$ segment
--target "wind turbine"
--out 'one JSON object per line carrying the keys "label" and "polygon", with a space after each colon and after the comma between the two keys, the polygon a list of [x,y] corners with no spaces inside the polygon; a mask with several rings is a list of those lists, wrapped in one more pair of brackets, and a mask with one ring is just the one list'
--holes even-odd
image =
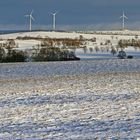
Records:
{"label": "wind turbine", "polygon": [[29,17],[29,31],[33,30],[32,29],[32,20],[35,21],[34,17],[32,16],[33,12],[33,9],[29,15],[25,15],[25,17]]}
{"label": "wind turbine", "polygon": [[53,16],[53,29],[55,32],[56,26],[56,14],[59,12],[54,12],[56,13],[51,13]]}
{"label": "wind turbine", "polygon": [[125,19],[128,19],[125,15],[123,10],[123,14],[120,18],[122,19],[122,28],[124,31],[125,27]]}

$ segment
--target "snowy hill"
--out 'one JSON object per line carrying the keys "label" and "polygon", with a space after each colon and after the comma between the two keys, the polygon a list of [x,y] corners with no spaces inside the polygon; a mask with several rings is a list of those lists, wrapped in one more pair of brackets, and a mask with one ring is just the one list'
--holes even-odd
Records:
{"label": "snowy hill", "polygon": [[[138,31],[131,31],[127,30],[125,31],[105,31],[87,32],[54,32],[42,31],[30,32],[14,33],[10,34],[0,35],[0,39],[1,39],[0,43],[2,43],[7,40],[10,39],[14,39],[16,44],[18,44],[18,48],[16,49],[29,49],[33,47],[41,44],[41,41],[36,39],[20,40],[18,38],[26,37],[39,38],[50,38],[54,39],[55,38],[60,39],[58,38],[64,39],[68,38],[73,39],[80,38],[81,35],[84,39],[85,39],[89,40],[95,38],[96,38],[96,41],[94,42],[90,41],[86,41],[85,44],[87,50],[86,55],[84,53],[82,49],[80,49],[76,50],[76,54],[81,58],[89,58],[93,57],[91,54],[90,50],[94,50],[94,54],[95,54],[95,48],[98,47],[99,47],[100,50],[103,50],[107,48],[108,47],[111,49],[112,46],[115,47],[118,45],[118,41],[122,39],[127,39],[125,40],[131,39],[135,39],[137,35],[137,39],[139,39],[140,32]],[[103,53],[103,56],[106,56],[110,58],[110,53],[101,51],[99,55],[97,56],[100,57]],[[108,44],[105,43],[109,40],[110,43]],[[127,52],[129,52],[129,49],[128,47]],[[132,50],[132,48],[130,48],[131,52]],[[94,55],[94,59],[97,55],[96,56]],[[138,53],[137,51],[136,53]],[[133,53],[134,55],[134,52]]]}
{"label": "snowy hill", "polygon": [[16,33],[1,35],[0,36],[1,39],[16,39],[18,37],[30,36],[31,37],[40,37],[38,36],[45,38],[43,37],[58,38],[75,38],[80,36],[81,35],[85,38],[89,39],[94,37],[95,35],[97,38],[110,39],[111,39],[112,34],[113,35],[116,37],[121,38],[131,38],[132,36],[134,37],[136,35],[140,35],[140,31],[104,31],[88,32],[56,32],[38,31],[36,32],[30,32]]}

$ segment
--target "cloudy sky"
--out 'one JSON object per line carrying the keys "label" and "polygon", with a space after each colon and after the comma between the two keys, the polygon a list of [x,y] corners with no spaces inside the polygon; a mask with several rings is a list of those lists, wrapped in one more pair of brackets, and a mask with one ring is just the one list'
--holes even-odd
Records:
{"label": "cloudy sky", "polygon": [[51,12],[59,11],[58,15],[56,16],[57,28],[62,29],[79,29],[83,30],[96,29],[116,29],[121,28],[121,21],[119,18],[124,10],[128,19],[126,23],[127,28],[136,29],[140,29],[140,0],[0,0],[0,29],[24,29],[28,28],[28,19],[23,16],[27,14],[33,9],[34,11],[33,15],[35,19],[35,22],[33,22],[33,28],[36,29],[47,29],[51,28],[52,20]]}

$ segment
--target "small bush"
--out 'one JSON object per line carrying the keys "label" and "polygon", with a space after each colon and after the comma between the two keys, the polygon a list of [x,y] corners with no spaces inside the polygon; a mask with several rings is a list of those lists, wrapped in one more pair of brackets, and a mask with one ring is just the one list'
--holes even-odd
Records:
{"label": "small bush", "polygon": [[126,57],[129,59],[133,59],[133,56],[129,55]]}
{"label": "small bush", "polygon": [[18,51],[12,50],[8,50],[8,52],[6,56],[6,57],[3,58],[2,62],[25,62],[26,58],[27,58],[24,52],[22,51],[16,52]]}
{"label": "small bush", "polygon": [[49,48],[44,47],[46,48],[41,48],[38,54],[35,54],[37,55],[33,57],[33,60],[36,61],[62,61],[73,60],[77,60],[79,59],[75,56],[74,52],[71,52],[67,50],[61,50],[60,48],[54,47],[47,47]]}
{"label": "small bush", "polygon": [[4,48],[0,47],[0,62],[2,62],[6,54]]}

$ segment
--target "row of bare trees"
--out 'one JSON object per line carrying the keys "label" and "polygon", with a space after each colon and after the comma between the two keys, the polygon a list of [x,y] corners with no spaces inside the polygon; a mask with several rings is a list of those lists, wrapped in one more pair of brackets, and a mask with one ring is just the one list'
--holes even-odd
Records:
{"label": "row of bare trees", "polygon": [[0,47],[2,47],[6,49],[13,48],[17,48],[18,47],[18,43],[17,45],[14,39],[8,39],[6,42],[2,43],[0,43]]}
{"label": "row of bare trees", "polygon": [[[109,52],[113,54],[114,55],[115,54],[120,50],[122,50],[129,46],[133,46],[136,48],[140,48],[140,40],[137,39],[139,38],[124,40],[119,40],[118,45],[114,46],[112,45],[111,40],[107,40],[103,43],[101,42],[99,46],[97,46],[96,39],[95,37],[91,39],[86,39],[81,35],[80,34],[79,38],[69,39],[71,38],[54,38],[44,37],[46,38],[38,37],[17,37],[17,39],[24,40],[28,40],[33,39],[41,41],[41,43],[31,49],[36,53],[32,53],[31,59],[34,61],[44,61],[71,60],[77,59],[75,55],[75,53],[76,49],[81,48],[83,49],[84,53],[87,53],[88,50],[91,54],[94,50],[97,54],[99,51],[104,52]],[[14,49],[18,47],[18,46],[13,39],[9,39],[4,43],[0,43],[0,62],[8,62],[26,61],[26,60],[28,56],[26,52],[21,51],[17,51]],[[93,47],[88,48],[87,46],[88,41],[93,42]]]}
{"label": "row of bare trees", "polygon": [[59,47],[63,47],[66,46],[70,48],[73,47],[79,48],[83,45],[83,41],[82,41],[79,39],[68,39],[70,38],[62,39],[58,39],[44,38],[46,39],[42,39],[41,42],[41,46],[55,47],[55,46]]}
{"label": "row of bare trees", "polygon": [[138,39],[127,39],[129,40],[122,39],[124,40],[120,40],[118,43],[118,46],[123,49],[129,47],[127,46],[131,46],[135,48],[140,48],[140,40]]}
{"label": "row of bare trees", "polygon": [[37,37],[31,37],[27,36],[23,37],[17,37],[18,40],[29,40],[34,39],[32,40],[37,40],[41,41],[41,46],[56,47],[56,46],[59,47],[64,46],[71,47],[76,46],[74,47],[80,48],[83,44],[85,41],[84,37],[80,35],[79,38],[73,38],[75,39],[67,38],[51,38],[47,37],[43,38],[39,36]]}
{"label": "row of bare trees", "polygon": [[95,50],[96,53],[100,52],[104,53],[102,52],[109,52],[113,54],[114,55],[120,50],[118,48],[113,46],[109,47],[110,46],[106,46],[102,47],[104,46],[100,47],[99,46],[91,47],[87,48],[85,45],[83,48],[83,50],[85,54],[89,51],[91,53],[93,53]]}
{"label": "row of bare trees", "polygon": [[0,61],[1,63],[10,62],[19,62],[36,61],[60,61],[77,60],[81,60],[77,57],[76,57],[74,52],[67,49],[64,49],[66,50],[56,47],[40,46],[42,47],[34,47],[31,51],[30,49],[31,53],[31,56],[28,49],[28,51],[17,50],[12,48],[8,48],[6,49],[2,47],[0,47]]}

